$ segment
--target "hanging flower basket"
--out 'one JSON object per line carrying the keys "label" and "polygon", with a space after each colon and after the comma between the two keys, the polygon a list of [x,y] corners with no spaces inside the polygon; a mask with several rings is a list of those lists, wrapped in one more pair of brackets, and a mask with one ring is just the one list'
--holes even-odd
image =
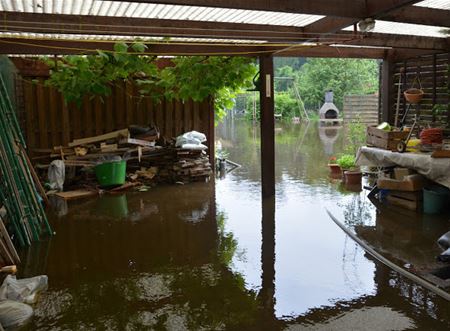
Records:
{"label": "hanging flower basket", "polygon": [[405,98],[409,103],[414,104],[420,103],[421,99],[422,100],[424,93],[424,92],[422,89],[412,88],[406,90],[405,89],[404,94]]}

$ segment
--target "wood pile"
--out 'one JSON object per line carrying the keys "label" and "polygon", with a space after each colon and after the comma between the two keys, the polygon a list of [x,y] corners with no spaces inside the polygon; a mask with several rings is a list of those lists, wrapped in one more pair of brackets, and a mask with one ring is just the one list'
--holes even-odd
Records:
{"label": "wood pile", "polygon": [[[146,133],[144,129],[130,126],[130,128],[111,132],[102,135],[74,140],[66,146],[58,146],[50,150],[37,150],[41,155],[34,158],[35,162],[50,161],[56,159],[63,159],[66,167],[66,181],[64,185],[64,190],[86,188],[96,188],[97,184],[93,171],[79,171],[83,169],[92,169],[98,164],[118,156],[127,161],[127,179],[132,183],[141,183],[145,185],[155,185],[159,183],[187,183],[197,181],[207,181],[212,173],[212,169],[206,151],[175,148],[175,139],[165,139],[159,136],[158,128],[150,128]],[[67,167],[75,168],[75,175],[71,180],[68,175]],[[45,172],[49,164],[39,166],[44,170],[42,177],[46,177]]]}

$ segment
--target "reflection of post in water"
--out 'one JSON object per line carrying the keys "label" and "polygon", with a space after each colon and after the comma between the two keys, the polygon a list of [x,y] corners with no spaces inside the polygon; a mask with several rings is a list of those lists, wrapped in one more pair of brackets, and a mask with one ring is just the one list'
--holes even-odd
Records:
{"label": "reflection of post in water", "polygon": [[263,317],[268,329],[272,330],[276,320],[275,317],[275,198],[272,197],[262,199],[262,244],[261,249],[262,271],[262,284],[259,296],[262,305],[263,313]]}

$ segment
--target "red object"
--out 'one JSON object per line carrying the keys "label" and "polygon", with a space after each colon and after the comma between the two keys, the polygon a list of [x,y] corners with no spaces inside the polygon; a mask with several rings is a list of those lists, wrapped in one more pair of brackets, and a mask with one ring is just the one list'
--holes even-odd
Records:
{"label": "red object", "polygon": [[438,128],[432,128],[428,129],[423,129],[420,135],[421,144],[423,145],[442,144],[443,137],[443,133],[442,129]]}

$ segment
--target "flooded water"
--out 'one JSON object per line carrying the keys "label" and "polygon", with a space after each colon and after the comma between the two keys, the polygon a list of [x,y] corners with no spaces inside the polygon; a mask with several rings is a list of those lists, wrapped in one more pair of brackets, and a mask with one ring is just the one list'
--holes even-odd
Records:
{"label": "flooded water", "polygon": [[35,308],[35,317],[26,330],[412,330],[445,330],[449,328],[450,310],[448,303],[373,260],[332,222],[326,213],[327,208],[365,239],[397,261],[409,260],[416,265],[424,265],[435,257],[440,250],[431,244],[448,228],[448,217],[434,218],[402,216],[389,210],[377,210],[362,192],[352,192],[342,187],[339,181],[328,178],[327,160],[343,148],[343,128],[319,128],[315,122],[308,125],[276,125],[276,198],[262,201],[260,187],[259,129],[244,121],[229,121],[217,127],[217,135],[229,159],[243,166],[211,183],[158,187],[146,192],[130,192],[125,195],[107,196],[64,205],[50,218],[57,235],[24,253],[20,276],[49,275],[49,288],[41,297]]}

